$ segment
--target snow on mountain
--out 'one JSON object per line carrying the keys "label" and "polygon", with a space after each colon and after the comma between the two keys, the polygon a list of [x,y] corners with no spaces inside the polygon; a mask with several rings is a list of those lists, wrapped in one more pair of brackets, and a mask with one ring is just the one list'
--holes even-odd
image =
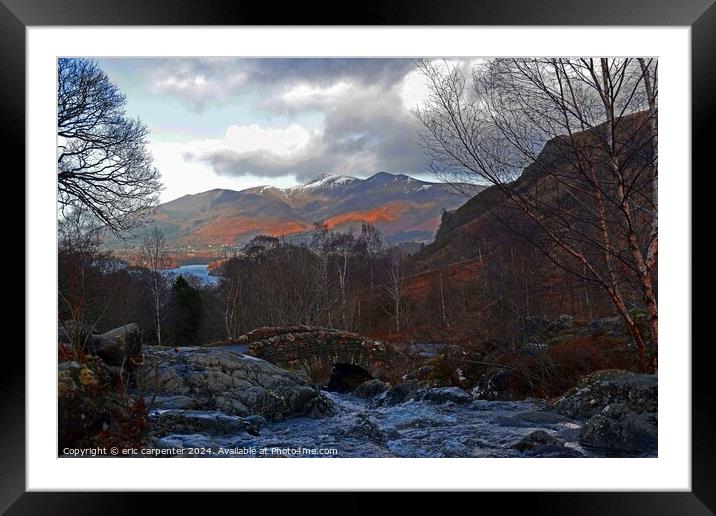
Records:
{"label": "snow on mountain", "polygon": [[[365,179],[332,173],[322,174],[301,185],[286,188],[264,185],[237,191],[217,189],[182,197],[158,206],[153,224],[161,228],[169,245],[175,248],[191,245],[193,249],[215,247],[219,245],[241,245],[257,234],[280,236],[307,232],[316,221],[323,221],[329,228],[338,231],[356,230],[364,222],[371,222],[391,241],[429,242],[440,224],[443,211],[455,209],[466,201],[441,183],[427,182],[404,175],[380,172]],[[116,241],[116,246],[124,245]]]}
{"label": "snow on mountain", "polygon": [[294,192],[302,192],[308,190],[338,189],[362,180],[351,176],[345,176],[336,174],[326,173],[310,180],[302,185],[286,189],[287,193]]}

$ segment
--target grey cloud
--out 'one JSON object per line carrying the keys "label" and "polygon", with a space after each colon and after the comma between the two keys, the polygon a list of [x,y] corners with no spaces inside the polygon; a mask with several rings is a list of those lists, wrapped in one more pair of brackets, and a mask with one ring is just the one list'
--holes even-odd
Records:
{"label": "grey cloud", "polygon": [[[237,94],[259,87],[266,98],[266,107],[280,105],[272,102],[272,97],[296,84],[306,83],[319,86],[331,85],[340,80],[347,80],[359,86],[369,85],[388,88],[401,81],[414,67],[413,60],[404,58],[209,58],[172,58],[159,60],[148,77],[154,91],[173,94],[189,102],[193,110],[203,110],[207,105],[225,103]],[[199,76],[207,83],[200,87],[192,83]]]}
{"label": "grey cloud", "polygon": [[187,156],[185,158],[207,163],[217,174],[239,176],[250,175],[268,177],[276,177],[291,174],[296,175],[299,180],[309,179],[320,173],[331,172],[365,177],[381,170],[394,172],[417,173],[424,171],[423,155],[417,144],[418,125],[415,119],[403,107],[400,97],[393,91],[383,90],[381,94],[368,96],[355,103],[341,105],[326,114],[324,130],[319,136],[315,136],[301,152],[287,156],[280,156],[267,152],[237,152],[229,150],[222,150]]}
{"label": "grey cloud", "polygon": [[257,59],[247,63],[252,76],[258,81],[264,83],[274,83],[278,81],[298,82],[303,81],[318,84],[331,84],[340,79],[349,78],[360,84],[390,86],[400,81],[410,71],[415,67],[412,59],[374,58],[278,58],[276,59]]}

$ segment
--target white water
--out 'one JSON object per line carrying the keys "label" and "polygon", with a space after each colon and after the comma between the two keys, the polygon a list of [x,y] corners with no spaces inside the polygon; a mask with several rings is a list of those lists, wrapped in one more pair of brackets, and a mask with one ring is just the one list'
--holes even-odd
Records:
{"label": "white water", "polygon": [[[508,402],[496,402],[477,400],[464,404],[409,401],[397,405],[371,408],[368,401],[346,394],[323,392],[335,405],[335,414],[325,418],[300,417],[260,426],[258,437],[243,432],[239,435],[214,435],[198,434],[165,436],[157,443],[159,447],[200,448],[212,448],[212,456],[239,457],[257,457],[259,449],[295,450],[300,449],[336,449],[335,457],[519,457],[520,453],[511,447],[523,437],[536,430],[544,430],[566,442],[566,446],[577,450],[587,456],[592,455],[576,443],[579,426],[566,419],[544,420],[538,411],[539,406],[530,401]],[[268,456],[311,456],[306,454],[275,451]],[[207,412],[208,417],[226,416],[215,411]]]}

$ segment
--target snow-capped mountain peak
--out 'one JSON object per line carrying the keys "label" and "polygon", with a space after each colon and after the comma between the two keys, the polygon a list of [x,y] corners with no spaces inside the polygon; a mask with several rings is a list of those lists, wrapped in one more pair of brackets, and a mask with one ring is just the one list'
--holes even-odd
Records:
{"label": "snow-capped mountain peak", "polygon": [[302,185],[288,189],[294,191],[338,189],[360,180],[355,177],[329,173],[319,175],[315,178],[310,180]]}

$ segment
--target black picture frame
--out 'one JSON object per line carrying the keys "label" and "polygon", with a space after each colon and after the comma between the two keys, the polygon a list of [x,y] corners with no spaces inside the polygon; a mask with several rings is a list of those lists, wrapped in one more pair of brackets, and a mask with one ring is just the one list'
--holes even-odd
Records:
{"label": "black picture frame", "polygon": [[[1,96],[3,141],[20,160],[16,167],[24,167],[25,131],[25,30],[28,26],[147,25],[546,25],[691,26],[692,113],[692,163],[712,163],[711,141],[716,87],[716,7],[713,0],[544,0],[442,0],[439,4],[425,0],[370,2],[356,7],[341,4],[312,6],[297,2],[278,5],[240,0],[215,0],[211,2],[190,0],[0,0],[0,27],[3,92]],[[700,347],[692,347],[692,492],[652,492],[480,494],[480,509],[485,501],[496,502],[506,511],[527,503],[531,512],[557,514],[712,514],[716,509],[716,455],[714,451],[715,423],[711,363],[707,358],[708,345],[702,342]],[[14,350],[6,350],[5,362],[12,361],[0,376],[2,403],[0,409],[2,436],[0,443],[0,509],[9,514],[131,514],[144,512],[154,497],[159,497],[164,511],[185,513],[208,509],[206,505],[179,493],[25,493],[25,354],[17,345]],[[376,503],[354,492],[340,512],[368,512]],[[296,495],[279,496],[271,495],[271,511],[297,504]],[[225,495],[213,494],[214,503],[224,503]],[[692,342],[680,342],[667,345],[690,346]],[[422,497],[414,496],[412,503],[422,504]],[[242,505],[248,503],[244,492]]]}

